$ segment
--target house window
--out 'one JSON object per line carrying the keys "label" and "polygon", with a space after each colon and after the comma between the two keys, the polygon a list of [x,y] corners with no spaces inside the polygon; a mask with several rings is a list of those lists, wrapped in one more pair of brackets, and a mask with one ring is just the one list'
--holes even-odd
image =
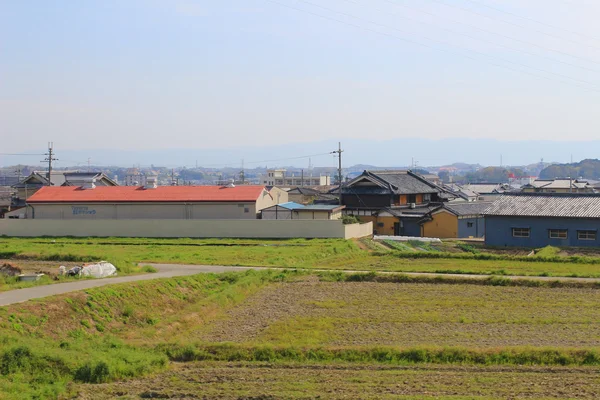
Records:
{"label": "house window", "polygon": [[414,194],[409,194],[407,197],[407,201],[409,204],[412,203],[416,203],[416,195]]}
{"label": "house window", "polygon": [[473,226],[473,222],[467,222],[467,226],[468,228],[472,228]]}
{"label": "house window", "polygon": [[512,228],[512,235],[513,237],[522,238],[526,238],[530,237],[530,228]]}
{"label": "house window", "polygon": [[582,230],[583,231],[578,231],[578,240],[596,240],[597,231],[596,233],[596,231]]}
{"label": "house window", "polygon": [[548,230],[549,234],[549,238],[554,239],[567,239],[568,235],[567,232],[569,232],[565,229],[550,229]]}
{"label": "house window", "polygon": [[423,194],[423,201],[424,203],[432,201],[431,200],[431,194]]}
{"label": "house window", "polygon": [[249,208],[247,207],[244,208],[244,213],[249,213]]}

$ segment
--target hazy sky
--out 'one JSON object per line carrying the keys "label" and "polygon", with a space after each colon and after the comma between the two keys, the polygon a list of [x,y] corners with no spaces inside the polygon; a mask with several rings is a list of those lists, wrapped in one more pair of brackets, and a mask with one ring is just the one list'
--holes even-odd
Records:
{"label": "hazy sky", "polygon": [[133,0],[0,0],[0,153],[43,149],[49,139],[60,149],[102,149],[221,148],[351,138],[395,139],[406,137],[448,138],[453,137],[492,138],[504,140],[589,140],[598,138],[600,95],[600,2],[593,0]]}

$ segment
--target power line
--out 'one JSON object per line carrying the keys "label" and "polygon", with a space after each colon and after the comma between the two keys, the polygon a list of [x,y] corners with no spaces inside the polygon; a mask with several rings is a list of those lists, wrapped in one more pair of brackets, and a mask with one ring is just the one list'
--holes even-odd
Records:
{"label": "power line", "polygon": [[429,0],[446,6],[462,10],[482,17],[502,22],[506,24],[521,28],[522,29],[531,30],[537,33],[545,35],[551,37],[555,39],[563,40],[569,42],[579,45],[583,44],[584,45],[596,49],[600,49],[600,47],[586,44],[551,34],[534,28],[530,28],[524,25],[519,24],[499,18],[487,15],[468,8],[462,7],[457,5],[449,4],[442,0]]}
{"label": "power line", "polygon": [[[486,57],[499,60],[503,62],[508,63],[564,78],[588,85],[595,86],[591,88],[563,81],[564,80],[556,80],[562,83],[588,90],[600,92],[593,83],[553,72],[539,68],[529,66],[516,62],[485,54],[475,50],[465,49],[447,42],[444,42],[423,36],[427,40],[468,51]],[[444,51],[455,55],[459,55],[473,60],[480,61],[479,59],[457,52],[428,45],[423,43],[400,37],[358,25],[332,18],[280,3],[273,0],[266,0],[280,5],[296,10],[305,12],[342,23],[357,27],[373,32],[437,50]],[[347,13],[334,10],[330,8],[318,5],[305,0],[298,0],[300,2],[355,19],[360,20],[385,28],[395,30],[402,33],[409,33],[405,31],[376,22],[352,15]],[[540,78],[549,79],[553,79],[543,75],[534,74],[528,71],[513,68],[500,64],[488,61],[489,64],[514,71],[523,73]]]}
{"label": "power line", "polygon": [[530,17],[524,16],[508,11],[489,5],[473,0],[466,0],[473,4],[488,8],[504,14],[510,15],[518,18],[531,21],[550,28],[564,31],[582,37],[598,41],[599,39],[595,37],[567,29],[552,25],[535,19]]}
{"label": "power line", "polygon": [[41,156],[46,155],[43,153],[29,154],[27,153],[0,153],[0,156]]}
{"label": "power line", "polygon": [[[291,160],[302,159],[326,155],[330,155],[330,153],[318,153],[320,154],[315,154],[303,156],[292,157],[277,159],[266,160],[256,161],[249,161],[251,162],[244,161],[244,165],[251,164],[260,164],[274,162],[278,162]],[[220,164],[209,164],[203,165],[200,167],[206,167],[229,166],[239,166],[239,163],[224,163]]]}
{"label": "power line", "polygon": [[[511,40],[521,43],[536,47],[544,50],[571,57],[583,61],[600,65],[600,63],[593,60],[578,56],[559,50],[554,49],[539,45],[535,43],[524,40],[500,33],[484,29],[471,24],[462,22],[452,19],[447,19],[451,22],[469,27],[486,33],[495,35]],[[439,15],[429,12],[404,5],[405,4],[400,4],[390,0],[382,0],[392,4],[419,12],[427,14],[432,16],[439,17]],[[597,70],[579,66],[577,67],[585,69],[592,71],[597,72]],[[567,63],[567,64],[576,66],[573,64]],[[446,6],[451,7],[450,4]],[[435,1],[437,0],[430,0]]]}
{"label": "power line", "polygon": [[[389,0],[382,0],[392,5],[425,14],[431,16],[444,18],[453,23],[463,25],[482,32],[502,37],[514,41],[539,48],[543,50],[548,51],[589,62],[595,63],[594,61],[579,57],[562,51],[549,48],[506,35],[481,28],[474,25],[447,18],[430,12],[412,7]],[[523,50],[515,49],[511,47],[475,36],[445,28],[440,28],[440,29],[467,37],[487,43],[492,44],[509,49],[513,51],[538,57],[551,61],[593,72],[600,72],[600,70],[579,65],[553,58]],[[422,24],[426,24],[426,22],[421,21],[401,15],[397,13],[392,14],[405,19],[417,22]],[[360,4],[353,0],[342,0],[344,1],[358,4]],[[431,25],[435,24],[429,23]]]}

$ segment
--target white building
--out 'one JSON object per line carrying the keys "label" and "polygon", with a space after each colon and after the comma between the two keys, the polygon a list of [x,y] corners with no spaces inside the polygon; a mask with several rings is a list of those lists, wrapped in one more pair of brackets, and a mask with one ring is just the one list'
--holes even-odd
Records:
{"label": "white building", "polygon": [[268,186],[278,186],[282,187],[303,186],[323,186],[331,184],[330,176],[325,175],[313,176],[311,171],[305,174],[300,173],[290,174],[289,175],[285,169],[272,169],[267,171],[267,173],[261,177],[260,184]]}

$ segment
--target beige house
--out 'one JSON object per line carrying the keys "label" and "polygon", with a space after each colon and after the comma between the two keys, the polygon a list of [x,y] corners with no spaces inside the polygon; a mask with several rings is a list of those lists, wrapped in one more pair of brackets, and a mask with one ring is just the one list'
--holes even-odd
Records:
{"label": "beige house", "polygon": [[106,219],[256,219],[261,210],[288,200],[285,192],[270,191],[263,186],[168,186],[158,187],[150,180],[148,185],[139,187],[131,186],[97,186],[91,181],[82,186],[44,187],[28,199],[26,213],[26,218],[41,219],[72,219],[83,220]]}

